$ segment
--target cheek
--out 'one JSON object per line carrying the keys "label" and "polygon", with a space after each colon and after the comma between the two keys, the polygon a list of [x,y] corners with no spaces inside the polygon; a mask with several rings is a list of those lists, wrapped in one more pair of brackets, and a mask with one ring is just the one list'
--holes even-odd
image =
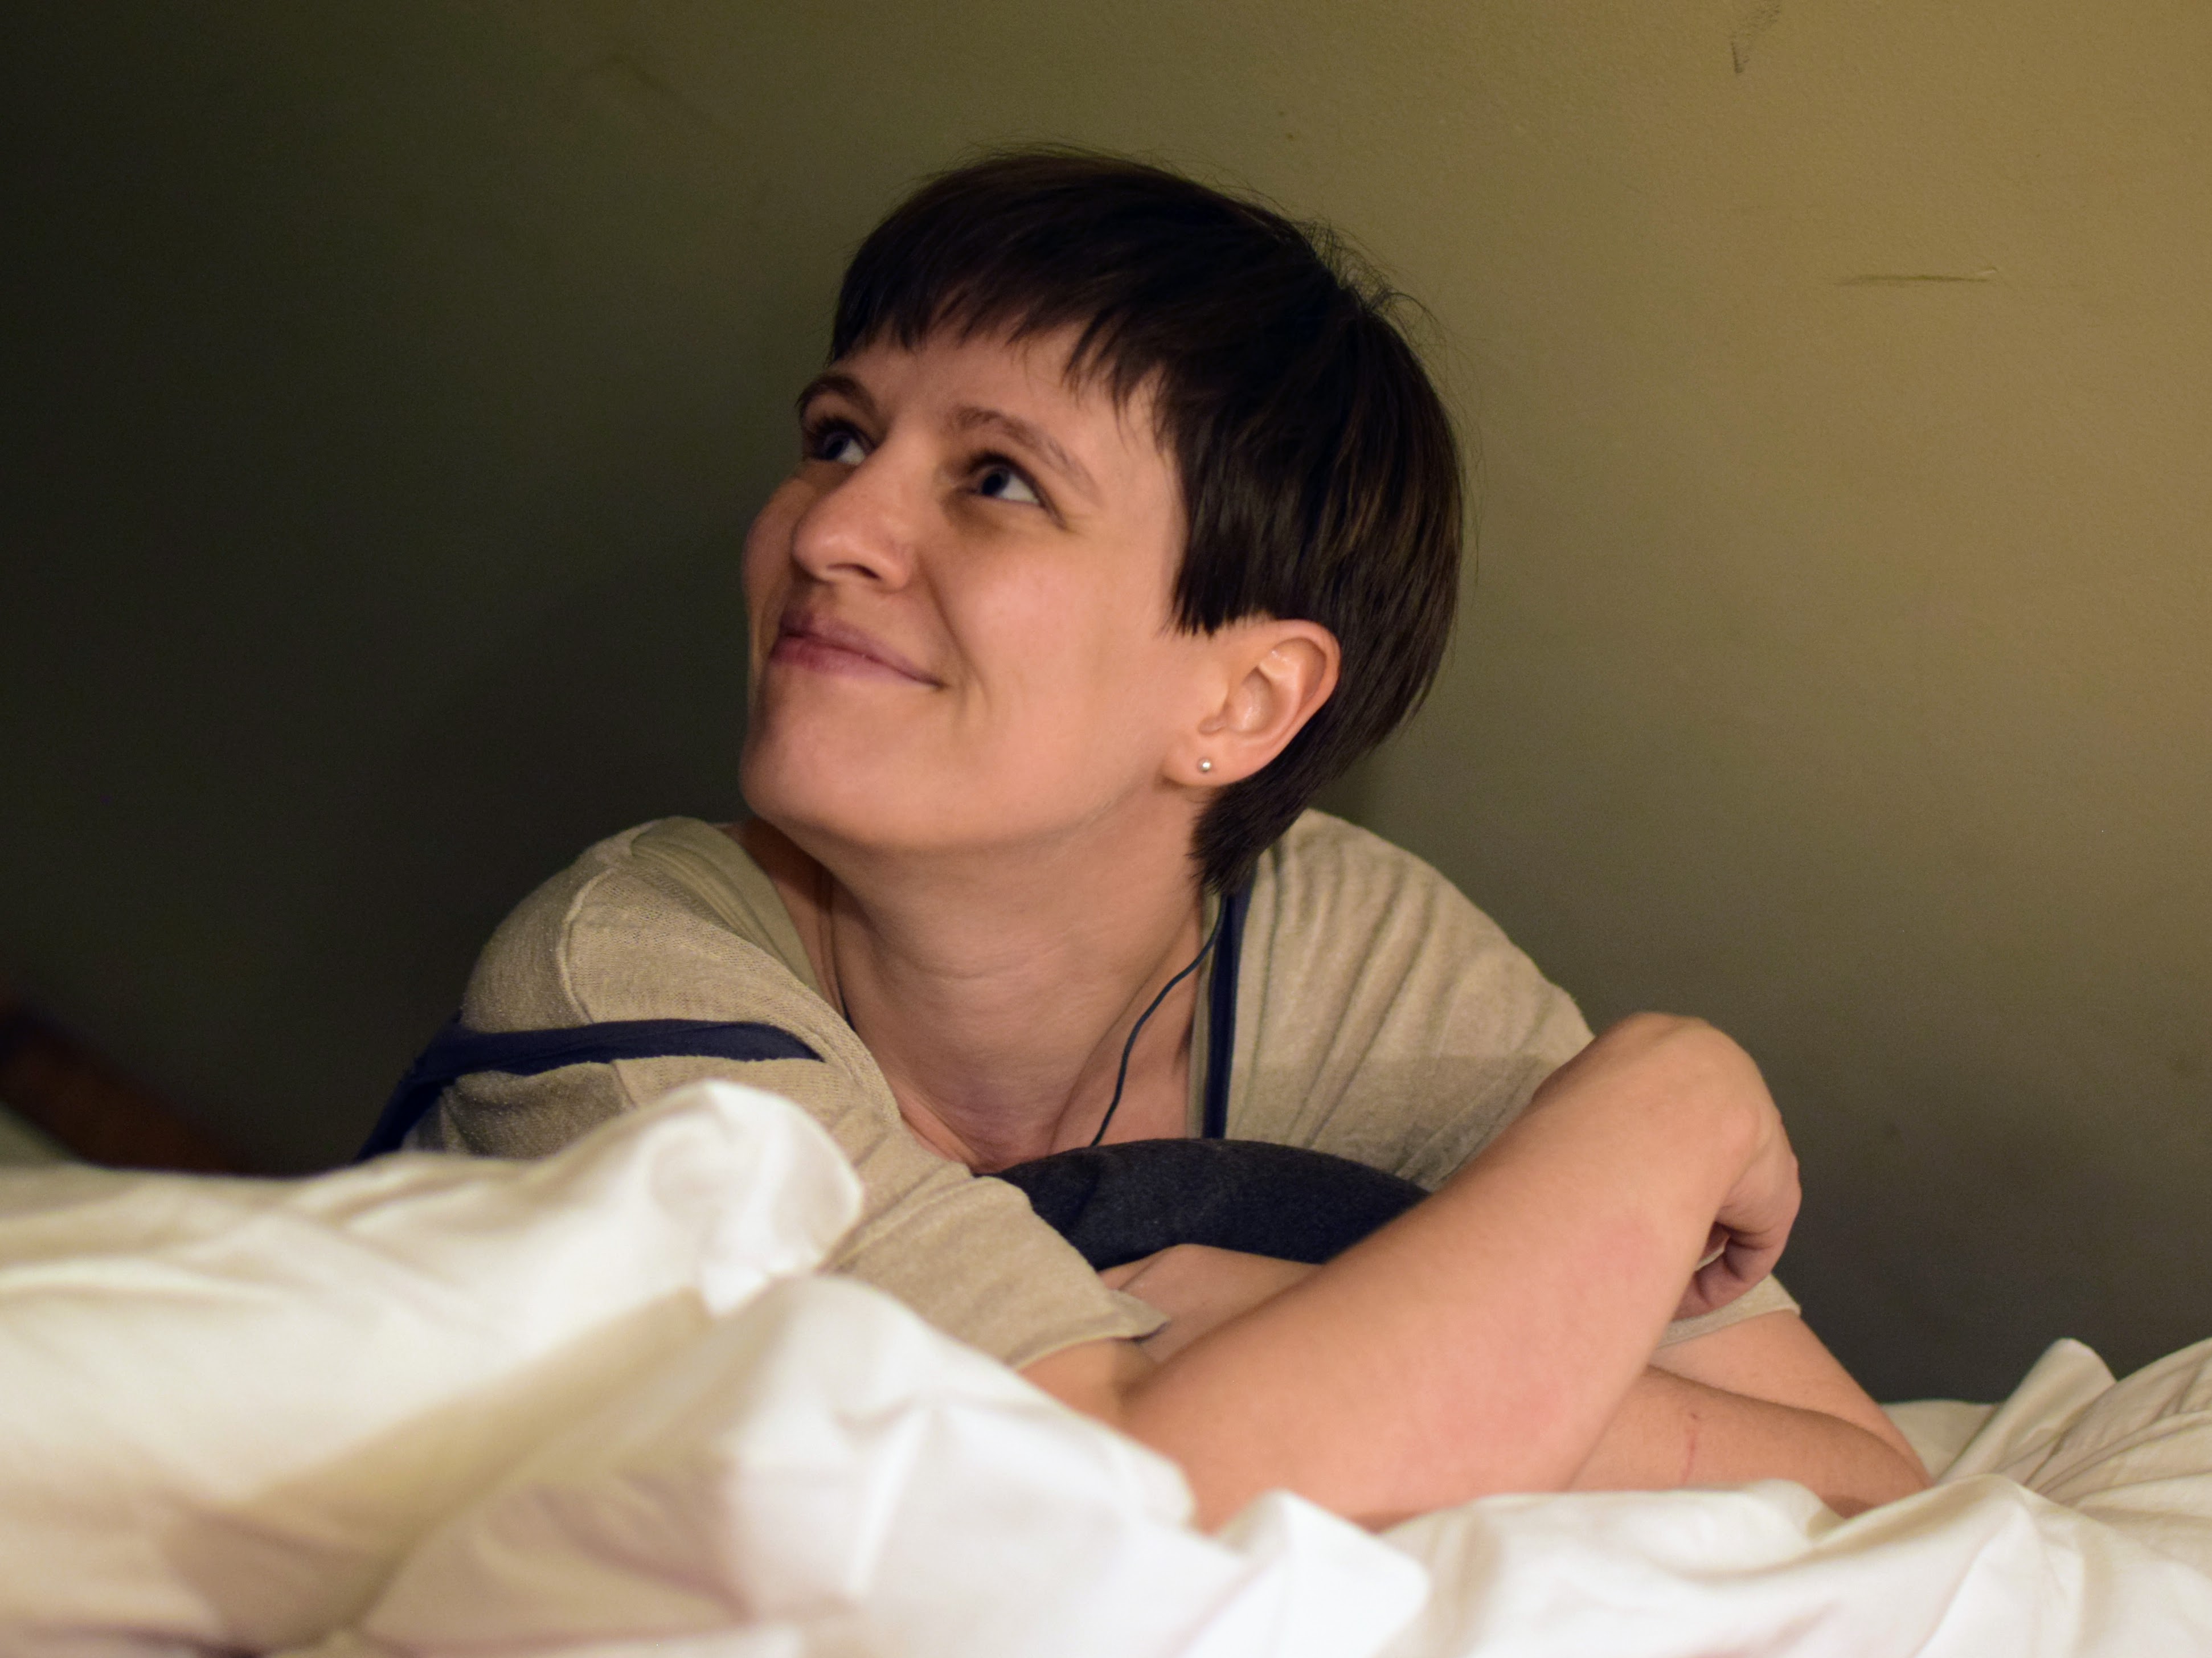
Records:
{"label": "cheek", "polygon": [[769,496],[749,526],[744,540],[743,565],[748,592],[764,577],[789,567],[793,531],[811,502],[812,493],[800,478],[786,479]]}
{"label": "cheek", "polygon": [[792,567],[789,553],[792,530],[807,506],[807,493],[795,478],[780,486],[749,526],[742,547],[741,572],[751,659],[750,677],[757,687],[764,655],[789,589]]}
{"label": "cheek", "polygon": [[1030,570],[959,596],[948,608],[947,621],[972,671],[977,714],[1019,726],[1077,719],[1084,709],[1113,701],[1115,682],[1127,668],[1131,631],[1117,604],[1120,596],[1087,573]]}
{"label": "cheek", "polygon": [[1011,582],[987,594],[976,593],[951,624],[968,637],[963,654],[977,667],[965,713],[971,729],[989,745],[1021,756],[1020,772],[1039,787],[1054,773],[1081,780],[1079,792],[1126,788],[1137,774],[1156,766],[1188,695],[1188,661],[1157,615],[1157,593],[1124,591],[1130,584],[1056,572]]}

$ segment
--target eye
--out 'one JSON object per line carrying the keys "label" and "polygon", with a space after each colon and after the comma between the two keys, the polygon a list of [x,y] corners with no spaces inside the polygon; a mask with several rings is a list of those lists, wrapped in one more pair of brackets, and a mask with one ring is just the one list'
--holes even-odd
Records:
{"label": "eye", "polygon": [[858,466],[867,454],[867,446],[856,430],[842,422],[829,421],[807,427],[805,445],[806,457],[850,467]]}
{"label": "eye", "polygon": [[986,498],[1010,501],[1020,504],[1043,505],[1042,499],[1026,477],[1010,463],[988,459],[979,466],[975,479],[976,492]]}

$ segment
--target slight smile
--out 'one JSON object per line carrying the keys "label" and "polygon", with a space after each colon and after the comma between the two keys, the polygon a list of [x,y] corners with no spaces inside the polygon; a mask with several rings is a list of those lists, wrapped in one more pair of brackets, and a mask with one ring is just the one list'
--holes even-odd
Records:
{"label": "slight smile", "polygon": [[910,661],[860,629],[825,615],[787,614],[780,623],[778,636],[769,658],[771,662],[858,678],[884,679],[935,687],[940,683]]}

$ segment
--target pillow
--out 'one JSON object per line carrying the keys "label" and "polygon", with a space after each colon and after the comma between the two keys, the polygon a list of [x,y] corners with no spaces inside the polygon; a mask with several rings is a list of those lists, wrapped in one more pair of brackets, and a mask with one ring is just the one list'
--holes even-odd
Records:
{"label": "pillow", "polygon": [[554,1157],[531,1164],[406,1152],[318,1178],[282,1182],[69,1169],[0,1174],[0,1622],[14,1655],[273,1648],[315,1639],[361,1612],[406,1550],[440,1517],[488,1485],[549,1432],[617,1389],[777,1278],[811,1269],[859,1212],[858,1182],[827,1135],[794,1105],[747,1088],[708,1081],[606,1125]]}
{"label": "pillow", "polygon": [[1176,1245],[1192,1242],[1316,1265],[1326,1262],[1412,1208],[1428,1194],[1414,1182],[1346,1158],[1310,1149],[1255,1140],[1151,1139],[1077,1148],[997,1171],[994,1177],[1021,1188],[1036,1212],[1102,1272]]}

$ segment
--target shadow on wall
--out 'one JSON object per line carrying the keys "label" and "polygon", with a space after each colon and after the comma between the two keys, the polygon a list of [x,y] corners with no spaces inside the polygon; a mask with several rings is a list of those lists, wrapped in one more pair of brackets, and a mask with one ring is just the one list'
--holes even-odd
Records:
{"label": "shadow on wall", "polygon": [[1326,786],[1316,797],[1312,805],[1317,809],[1365,827],[1377,793],[1376,754],[1370,753]]}
{"label": "shadow on wall", "polygon": [[1975,1400],[2002,1397],[2051,1341],[2067,1336],[2088,1342],[2121,1375],[2205,1336],[2197,1225],[2203,1197],[2186,1180],[2148,1185],[2130,1155],[2075,1111],[2070,1088],[2023,1095],[2015,1078],[1993,1072],[1954,1072],[1924,1058],[1896,1066],[1890,1079],[1896,1099],[1942,1099],[1946,1110],[1900,1111],[1878,1124],[1864,1121],[1832,1078],[1789,1062],[1767,1068],[1804,1163],[1805,1203],[1780,1273],[1827,1339],[1848,1349],[1854,1374],[1879,1399],[1900,1399],[1940,1392]]}
{"label": "shadow on wall", "polygon": [[[722,821],[741,811],[736,773],[744,721],[745,655],[735,545],[640,562],[580,588],[505,642],[358,772],[358,822],[331,841],[313,913],[300,917],[298,976],[330,981],[295,998],[319,1019],[332,1021],[331,1042],[359,1044],[358,1063],[319,1064],[317,1074],[362,1081],[296,1154],[325,1161],[349,1155],[378,1109],[374,1078],[392,1080],[456,1005],[477,951],[516,901],[601,837],[648,818],[683,813]],[[346,997],[366,990],[374,1003],[348,1009]]]}

